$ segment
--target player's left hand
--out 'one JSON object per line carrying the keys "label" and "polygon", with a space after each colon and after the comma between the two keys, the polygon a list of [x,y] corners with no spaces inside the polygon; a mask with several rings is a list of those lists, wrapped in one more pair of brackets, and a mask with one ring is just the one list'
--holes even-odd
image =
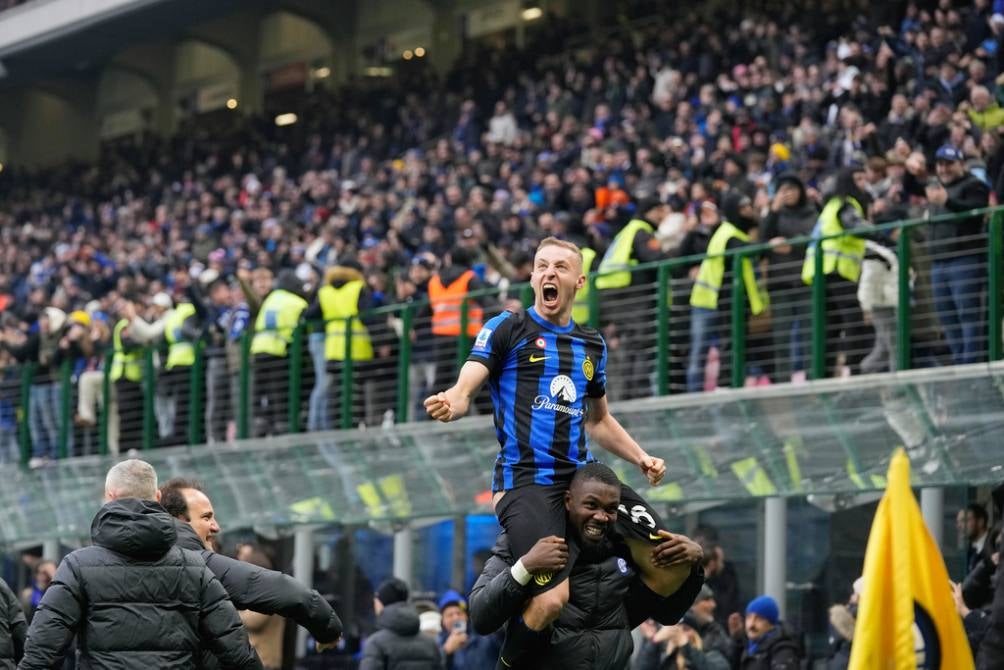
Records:
{"label": "player's left hand", "polygon": [[666,470],[664,460],[660,458],[650,456],[646,454],[640,461],[639,466],[652,486],[657,486],[662,480]]}
{"label": "player's left hand", "polygon": [[341,639],[342,638],[338,638],[331,642],[325,643],[320,642],[316,642],[316,649],[320,654],[328,650],[336,649]]}
{"label": "player's left hand", "polygon": [[664,530],[659,530],[657,534],[665,539],[652,550],[653,565],[658,568],[665,568],[688,564],[693,565],[699,563],[703,558],[703,550],[700,545],[684,535],[677,535]]}

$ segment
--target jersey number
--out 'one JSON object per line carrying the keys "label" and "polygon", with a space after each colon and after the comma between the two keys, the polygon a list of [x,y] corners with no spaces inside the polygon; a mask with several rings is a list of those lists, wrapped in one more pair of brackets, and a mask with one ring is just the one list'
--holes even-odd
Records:
{"label": "jersey number", "polygon": [[623,504],[619,506],[619,511],[626,515],[630,516],[632,520],[635,524],[641,524],[642,522],[650,528],[655,530],[656,524],[653,518],[648,512],[646,508],[642,505],[636,505],[631,508],[630,513]]}

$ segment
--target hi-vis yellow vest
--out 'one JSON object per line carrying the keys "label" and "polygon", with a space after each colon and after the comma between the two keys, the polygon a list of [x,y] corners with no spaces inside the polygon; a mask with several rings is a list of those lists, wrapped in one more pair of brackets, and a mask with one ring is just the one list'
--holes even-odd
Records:
{"label": "hi-vis yellow vest", "polygon": [[[865,250],[865,242],[862,238],[849,234],[831,239],[824,239],[821,244],[823,252],[823,273],[829,275],[835,271],[840,276],[857,284],[860,276]],[[820,227],[819,232],[822,237],[839,234],[845,230],[839,218],[839,212],[845,203],[852,205],[861,216],[865,215],[863,207],[853,198],[833,197],[828,201],[820,215]],[[803,283],[812,284],[815,273],[815,244],[810,244],[807,249],[802,271]]]}
{"label": "hi-vis yellow vest", "polygon": [[[576,292],[572,314],[573,321],[581,325],[587,325],[589,321],[589,280]],[[584,247],[581,251],[583,262],[582,274],[588,276],[592,268],[592,264],[596,256],[596,252],[592,248]]]}
{"label": "hi-vis yellow vest", "polygon": [[[731,257],[727,259],[721,255],[726,251],[728,241],[734,237],[746,243],[750,241],[750,236],[728,221],[722,221],[712,236],[707,249],[707,256],[702,262],[692,290],[690,301],[691,306],[708,309],[717,309],[719,297],[725,270],[726,260],[732,261]],[[751,260],[747,257],[742,259],[742,280],[745,287],[750,310],[753,315],[757,315],[764,311],[764,303],[757,284]],[[733,282],[739,279],[733,277]]]}
{"label": "hi-vis yellow vest", "polygon": [[638,260],[632,258],[634,239],[640,230],[652,234],[654,230],[652,225],[642,219],[633,219],[619,232],[608,249],[599,266],[598,270],[601,274],[596,278],[596,285],[598,289],[624,288],[630,285],[632,277],[629,268],[638,264]]}
{"label": "hi-vis yellow vest", "polygon": [[123,379],[133,382],[140,382],[142,377],[141,357],[142,353],[141,349],[135,348],[126,351],[122,338],[122,332],[129,324],[129,320],[121,319],[116,324],[113,331],[113,351],[114,351],[110,373],[110,380],[114,382]]}
{"label": "hi-vis yellow vest", "polygon": [[262,304],[255,323],[255,334],[252,340],[250,354],[263,353],[278,357],[285,357],[293,336],[293,332],[299,321],[301,315],[308,305],[303,298],[291,292],[281,289],[271,291]]}
{"label": "hi-vis yellow vest", "polygon": [[196,313],[194,305],[187,303],[181,303],[166,318],[164,336],[169,345],[165,369],[170,370],[176,367],[189,367],[195,364],[195,344],[182,340],[182,328],[185,321]]}
{"label": "hi-vis yellow vest", "polygon": [[[358,305],[359,297],[364,287],[364,281],[360,279],[348,282],[337,288],[330,285],[323,286],[317,293],[326,327],[325,350],[325,359],[331,361],[344,361],[346,357],[346,343],[345,320],[350,316],[357,317],[359,313]],[[353,318],[352,325],[351,357],[353,361],[373,360],[374,355],[372,344],[368,331],[358,318]]]}

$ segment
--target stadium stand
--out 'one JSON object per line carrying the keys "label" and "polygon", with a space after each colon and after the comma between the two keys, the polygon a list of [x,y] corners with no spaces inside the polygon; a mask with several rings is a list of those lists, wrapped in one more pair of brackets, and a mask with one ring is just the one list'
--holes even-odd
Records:
{"label": "stadium stand", "polygon": [[[164,310],[151,302],[161,292],[178,304],[192,302],[189,286],[225,282],[192,324],[209,335],[204,356],[214,361],[202,401],[226,399],[228,410],[190,434],[187,408],[156,408],[161,442],[170,434],[225,439],[237,415],[224,371],[234,371],[241,334],[254,326],[254,306],[268,288],[262,278],[256,295],[248,274],[292,270],[309,300],[328,269],[349,258],[360,263],[365,284],[362,309],[424,299],[428,272],[407,270],[418,265],[449,276],[449,250],[466,246],[479,285],[502,292],[483,301],[488,311],[512,305],[510,285],[526,280],[535,242],[549,233],[567,237],[595,253],[594,272],[618,232],[652,198],[665,205],[649,225],[655,235],[627,261],[687,258],[670,268],[671,309],[664,389],[677,392],[745,382],[761,384],[803,379],[810,373],[810,290],[802,280],[805,247],[780,243],[810,233],[841,169],[860,164],[867,180],[858,196],[866,205],[869,225],[996,203],[1004,153],[997,130],[1000,23],[985,4],[920,12],[912,4],[899,24],[877,26],[859,19],[839,31],[751,16],[661,15],[593,41],[575,35],[575,23],[551,16],[521,53],[474,48],[442,79],[429,68],[417,68],[382,86],[355,85],[303,94],[283,106],[300,120],[291,127],[233,114],[192,120],[172,138],[147,137],[106,145],[96,165],[73,164],[31,173],[9,168],[0,183],[5,254],[2,267],[6,351],[34,364],[32,428],[38,458],[53,456],[72,431],[60,427],[60,358],[69,358],[74,381],[101,369],[127,298],[153,323]],[[986,235],[982,217],[912,233],[915,365],[986,360],[987,346],[978,305]],[[895,368],[895,265],[896,232],[880,231],[870,242],[862,290],[868,325],[852,282],[829,281],[826,375]],[[734,377],[727,328],[731,271],[718,286],[722,301],[696,305],[691,288],[729,192],[746,195],[752,205],[754,237],[778,246],[754,257],[759,286],[772,308],[751,315],[745,345],[746,369]],[[653,271],[635,274],[626,289],[600,290],[600,317],[619,370],[616,398],[658,391],[651,371],[658,349]],[[395,407],[400,320],[369,319],[373,349],[360,364],[370,378],[365,403],[343,421],[340,401],[315,394],[309,428],[378,423]],[[991,187],[936,206],[926,192],[941,145],[955,146],[968,174]],[[303,407],[320,374],[322,391],[340,391],[338,361],[317,355],[303,364]],[[30,340],[45,307],[63,324],[60,355],[40,360]],[[411,353],[439,370],[411,384],[414,400],[455,358],[417,341]],[[144,429],[139,388],[125,391],[125,431],[135,441]],[[91,425],[100,384],[94,375],[77,424]],[[13,402],[13,359],[3,354]],[[332,418],[317,409],[334,403]]]}
{"label": "stadium stand", "polygon": [[[993,2],[939,3],[889,3],[860,16],[840,3],[825,3],[827,22],[794,3],[769,14],[728,8],[714,13],[638,1],[607,29],[545,12],[520,49],[471,41],[448,72],[413,57],[389,76],[284,93],[257,116],[229,109],[188,117],[167,137],[151,133],[105,142],[98,158],[30,170],[8,161],[0,175],[0,462],[31,464],[17,482],[44,482],[45,497],[7,486],[0,499],[13,511],[3,532],[24,541],[41,524],[69,537],[80,534],[90,459],[50,460],[269,436],[270,441],[215,449],[209,466],[196,449],[149,452],[159,468],[199,471],[220,485],[220,508],[244,527],[258,524],[355,523],[453,515],[460,504],[485,509],[480,474],[495,452],[488,421],[446,432],[424,425],[403,438],[375,427],[424,419],[420,400],[452,376],[483,322],[502,309],[524,309],[534,246],[551,234],[582,245],[591,275],[574,317],[602,329],[609,345],[610,395],[616,401],[750,386],[721,402],[689,396],[625,412],[646,441],[675,440],[665,505],[743,498],[743,503],[706,513],[728,537],[706,537],[712,570],[734,599],[725,615],[741,610],[734,562],[747,588],[764,569],[750,553],[760,512],[750,498],[792,495],[804,546],[830,552],[819,509],[834,514],[833,535],[860,540],[861,517],[840,514],[882,485],[890,445],[903,441],[925,486],[994,479],[991,419],[1000,409],[997,373],[948,366],[1001,360],[1001,212],[1004,195],[1004,8]],[[826,575],[800,553],[787,589],[808,591],[790,620],[825,638],[825,606],[845,596],[860,567],[855,548],[826,563]],[[794,402],[776,387],[829,377]],[[941,368],[933,376],[857,377],[909,368]],[[314,432],[361,427],[365,430],[313,441]],[[391,454],[421,465],[403,473]]]}

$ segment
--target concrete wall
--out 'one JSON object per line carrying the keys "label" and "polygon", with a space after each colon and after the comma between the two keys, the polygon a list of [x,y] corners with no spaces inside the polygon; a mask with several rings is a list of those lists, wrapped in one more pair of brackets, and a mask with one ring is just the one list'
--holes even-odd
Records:
{"label": "concrete wall", "polygon": [[11,149],[11,153],[18,163],[30,167],[44,166],[71,158],[89,160],[96,158],[98,146],[97,128],[92,114],[88,115],[87,110],[82,108],[83,99],[74,104],[62,97],[36,88],[25,92],[21,98],[20,105],[23,116],[19,129],[10,133],[17,139]]}
{"label": "concrete wall", "polygon": [[275,12],[262,19],[259,47],[259,64],[262,69],[270,69],[286,63],[304,61],[310,64],[316,60],[331,61],[333,47],[331,39],[321,26],[300,16],[287,12]]}

